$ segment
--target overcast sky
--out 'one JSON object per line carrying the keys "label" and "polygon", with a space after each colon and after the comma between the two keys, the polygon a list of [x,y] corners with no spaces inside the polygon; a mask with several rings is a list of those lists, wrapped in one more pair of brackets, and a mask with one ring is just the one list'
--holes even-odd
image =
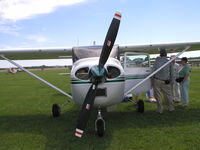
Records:
{"label": "overcast sky", "polygon": [[122,14],[122,21],[116,43],[121,45],[132,44],[157,43],[168,42],[200,41],[200,1],[198,0],[0,0],[0,48],[14,48],[27,47],[31,48],[38,47],[70,47],[80,45],[92,45],[94,39],[99,46],[103,43],[108,27],[115,12],[119,10]]}

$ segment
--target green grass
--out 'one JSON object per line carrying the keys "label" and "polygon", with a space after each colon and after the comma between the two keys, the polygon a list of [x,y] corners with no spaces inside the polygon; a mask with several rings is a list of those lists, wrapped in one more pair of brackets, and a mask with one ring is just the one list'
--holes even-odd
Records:
{"label": "green grass", "polygon": [[[200,104],[199,94],[200,78],[199,80],[200,70],[194,69],[191,74],[190,95],[190,104],[188,108],[183,109],[177,106],[176,107],[176,111],[172,113],[166,111],[161,115],[155,113],[156,107],[155,103],[145,103],[145,113],[141,114],[137,113],[132,102],[121,103],[116,111],[109,113],[104,112],[103,114],[106,121],[106,135],[102,138],[97,137],[94,132],[94,121],[96,117],[96,111],[94,110],[89,121],[86,133],[83,138],[79,139],[74,136],[74,131],[79,111],[79,107],[73,102],[62,108],[62,115],[58,118],[51,118],[51,108],[53,103],[64,103],[67,98],[35,79],[25,73],[21,72],[14,75],[5,73],[0,73],[0,150],[45,150],[43,149],[52,150],[71,150],[93,150],[124,150],[128,149],[133,150],[169,150],[200,150]],[[67,92],[70,92],[69,77],[57,75],[59,72],[63,72],[63,70],[48,70],[44,71],[33,71],[37,74]]]}

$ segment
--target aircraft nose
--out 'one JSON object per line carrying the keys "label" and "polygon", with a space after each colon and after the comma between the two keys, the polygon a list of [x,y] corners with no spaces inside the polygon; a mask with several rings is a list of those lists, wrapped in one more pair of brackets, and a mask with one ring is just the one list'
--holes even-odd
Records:
{"label": "aircraft nose", "polygon": [[98,65],[94,66],[90,69],[90,74],[92,78],[96,79],[100,78],[98,79],[106,77],[107,73],[107,72],[105,68],[100,68],[100,66]]}

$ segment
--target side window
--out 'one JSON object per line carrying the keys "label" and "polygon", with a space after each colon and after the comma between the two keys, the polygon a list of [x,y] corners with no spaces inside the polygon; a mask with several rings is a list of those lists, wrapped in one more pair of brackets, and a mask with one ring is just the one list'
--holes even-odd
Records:
{"label": "side window", "polygon": [[149,55],[145,54],[127,54],[126,57],[126,64],[125,64],[127,68],[140,67],[149,67]]}

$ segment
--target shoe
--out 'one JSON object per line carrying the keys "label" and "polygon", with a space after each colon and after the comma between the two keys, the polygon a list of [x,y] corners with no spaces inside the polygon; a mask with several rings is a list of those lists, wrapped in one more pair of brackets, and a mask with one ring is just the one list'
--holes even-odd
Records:
{"label": "shoe", "polygon": [[159,114],[162,114],[164,112],[162,111],[155,111]]}
{"label": "shoe", "polygon": [[188,104],[182,104],[182,107],[188,107]]}
{"label": "shoe", "polygon": [[152,97],[153,98],[149,98],[149,101],[152,102],[156,102],[156,99]]}

